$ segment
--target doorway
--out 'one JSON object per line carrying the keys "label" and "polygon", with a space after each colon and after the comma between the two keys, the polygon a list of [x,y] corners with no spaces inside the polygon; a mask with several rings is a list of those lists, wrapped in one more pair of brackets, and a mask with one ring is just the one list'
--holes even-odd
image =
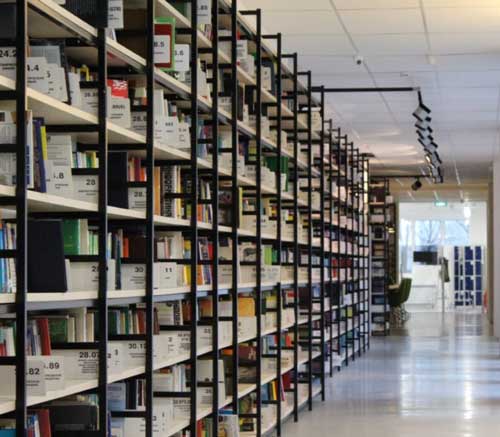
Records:
{"label": "doorway", "polygon": [[483,312],[485,289],[487,282],[486,260],[487,232],[487,206],[485,202],[464,203],[456,202],[442,202],[428,203],[399,203],[399,216],[398,237],[399,241],[398,262],[399,278],[412,278],[412,286],[410,296],[405,306],[408,313],[425,312],[453,312],[457,311],[474,312]]}

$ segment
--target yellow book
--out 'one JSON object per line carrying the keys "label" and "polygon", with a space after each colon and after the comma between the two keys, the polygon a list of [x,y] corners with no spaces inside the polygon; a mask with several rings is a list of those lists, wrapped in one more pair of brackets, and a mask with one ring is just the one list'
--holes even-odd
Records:
{"label": "yellow book", "polygon": [[255,299],[251,297],[239,297],[238,300],[238,313],[239,317],[255,317],[256,313],[255,303]]}
{"label": "yellow book", "polygon": [[46,127],[43,125],[42,125],[40,130],[41,134],[42,153],[43,161],[48,160],[47,141],[47,136]]}

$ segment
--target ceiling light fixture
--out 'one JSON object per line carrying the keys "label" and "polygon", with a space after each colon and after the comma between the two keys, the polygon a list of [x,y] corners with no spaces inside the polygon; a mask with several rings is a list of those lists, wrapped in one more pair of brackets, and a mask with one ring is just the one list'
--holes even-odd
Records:
{"label": "ceiling light fixture", "polygon": [[415,182],[411,185],[412,190],[416,192],[422,188],[422,183],[418,177]]}
{"label": "ceiling light fixture", "polygon": [[413,112],[413,116],[420,122],[430,122],[431,120],[431,116],[430,118],[431,111],[423,102],[421,93],[419,90],[418,95],[419,101],[419,105],[415,111]]}
{"label": "ceiling light fixture", "polygon": [[442,160],[440,158],[439,154],[436,152],[426,152],[426,153],[425,157],[429,165],[433,165],[432,166],[437,168],[438,167],[442,164]]}

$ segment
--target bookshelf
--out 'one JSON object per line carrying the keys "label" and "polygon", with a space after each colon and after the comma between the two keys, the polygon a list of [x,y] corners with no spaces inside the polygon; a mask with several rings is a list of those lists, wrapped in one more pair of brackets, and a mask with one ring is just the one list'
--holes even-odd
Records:
{"label": "bookshelf", "polygon": [[389,319],[390,315],[389,299],[388,297],[390,281],[390,255],[389,250],[391,221],[390,210],[391,198],[389,190],[390,186],[389,179],[372,176],[370,182],[370,213],[371,235],[371,267],[372,271],[371,308],[372,335],[378,335],[385,336],[389,335],[390,329]]}
{"label": "bookshelf", "polygon": [[[222,425],[230,436],[236,428],[243,435],[281,434],[282,423],[325,396],[326,375],[350,363],[369,347],[369,282],[368,161],[326,116],[324,89],[313,86],[312,72],[299,72],[297,54],[282,53],[282,35],[263,35],[260,10],[240,11],[236,0],[201,1],[173,2],[162,0],[124,3],[123,27],[107,29],[108,2],[102,2],[85,20],[74,14],[76,1],[30,0],[14,2],[17,27],[6,47],[16,47],[15,77],[0,69],[1,112],[17,112],[16,120],[4,128],[15,129],[14,140],[0,143],[0,154],[15,154],[15,184],[0,183],[1,231],[15,229],[15,245],[0,248],[3,288],[0,297],[2,346],[6,346],[15,327],[15,341],[0,354],[0,372],[13,382],[0,393],[0,430],[21,436],[38,421],[41,429],[56,417],[58,406],[67,406],[67,417],[75,416],[74,401],[95,419],[87,425],[86,435],[152,436],[216,435]],[[66,87],[67,98],[53,97],[64,81],[52,81],[49,91],[41,92],[43,80],[34,78],[26,47],[38,45],[48,52],[57,47],[67,63],[62,72],[76,74],[77,89]],[[162,45],[175,42],[181,72],[163,66]],[[44,289],[35,293],[34,269],[38,261],[47,268],[39,278],[48,280]],[[70,163],[57,166],[52,154],[71,149]],[[44,232],[29,233],[34,225],[46,228],[51,245],[39,241]],[[34,132],[33,148],[18,146],[30,143],[29,132]],[[82,177],[92,188],[80,188]],[[84,102],[77,106],[77,90]],[[36,152],[38,161],[29,163]]]}

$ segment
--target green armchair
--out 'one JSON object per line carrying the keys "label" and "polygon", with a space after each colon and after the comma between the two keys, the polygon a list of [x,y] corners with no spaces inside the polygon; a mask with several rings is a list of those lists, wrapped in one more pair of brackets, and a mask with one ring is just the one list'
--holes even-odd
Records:
{"label": "green armchair", "polygon": [[395,325],[396,327],[400,327],[404,322],[408,320],[408,314],[404,308],[404,304],[409,298],[411,290],[412,279],[408,278],[403,278],[399,286],[395,291],[389,292],[388,296],[389,298],[389,303],[391,310],[391,325]]}

